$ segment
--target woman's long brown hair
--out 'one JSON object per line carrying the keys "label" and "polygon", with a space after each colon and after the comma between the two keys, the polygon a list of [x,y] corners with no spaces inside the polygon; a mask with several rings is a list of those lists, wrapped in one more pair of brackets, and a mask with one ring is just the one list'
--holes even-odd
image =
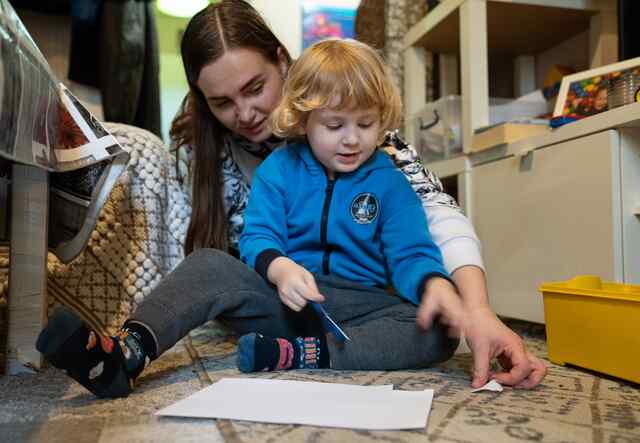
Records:
{"label": "woman's long brown hair", "polygon": [[192,170],[192,212],[185,242],[185,255],[190,254],[195,249],[208,247],[224,250],[228,248],[228,228],[223,199],[223,180],[221,155],[224,148],[224,136],[230,132],[213,115],[202,92],[196,85],[202,68],[216,61],[228,50],[238,48],[253,49],[275,65],[279,62],[278,51],[280,47],[288,62],[290,58],[286,49],[270,29],[257,11],[244,0],[222,0],[203,9],[191,19],[184,33],[181,44],[181,53],[189,89],[188,94],[172,124],[170,135],[176,146],[189,145],[193,149]]}

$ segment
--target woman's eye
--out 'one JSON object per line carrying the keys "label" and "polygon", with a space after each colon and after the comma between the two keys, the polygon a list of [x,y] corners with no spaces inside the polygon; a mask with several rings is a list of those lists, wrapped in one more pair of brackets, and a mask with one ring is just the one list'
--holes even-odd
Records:
{"label": "woman's eye", "polygon": [[213,106],[216,108],[221,109],[225,108],[229,106],[231,102],[229,100],[225,100],[223,101],[213,102]]}
{"label": "woman's eye", "polygon": [[261,93],[265,84],[261,83],[255,86],[250,90],[250,94],[256,95]]}

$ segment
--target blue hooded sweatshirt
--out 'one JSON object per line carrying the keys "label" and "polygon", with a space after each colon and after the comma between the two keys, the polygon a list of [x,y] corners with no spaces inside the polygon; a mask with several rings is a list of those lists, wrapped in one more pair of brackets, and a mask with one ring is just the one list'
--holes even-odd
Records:
{"label": "blue hooded sweatshirt", "polygon": [[259,166],[253,179],[252,188],[245,214],[245,225],[239,243],[241,259],[265,278],[269,264],[278,256],[286,256],[313,273],[331,274],[364,285],[384,287],[391,283],[401,297],[419,305],[426,280],[436,275],[451,280],[443,266],[441,252],[430,236],[425,214],[420,201],[402,172],[398,170],[386,153],[378,150],[355,171],[336,175],[336,180],[329,180],[323,167],[314,156],[307,143],[289,145],[275,151]]}

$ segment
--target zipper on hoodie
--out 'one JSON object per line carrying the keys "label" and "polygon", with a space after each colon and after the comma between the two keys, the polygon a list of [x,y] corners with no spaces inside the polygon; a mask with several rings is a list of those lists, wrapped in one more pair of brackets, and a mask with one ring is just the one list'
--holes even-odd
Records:
{"label": "zipper on hoodie", "polygon": [[328,215],[335,183],[336,179],[328,179],[322,213],[321,220],[321,244],[324,248],[322,263],[323,274],[329,274],[329,260],[332,249],[330,245],[327,242],[327,233]]}

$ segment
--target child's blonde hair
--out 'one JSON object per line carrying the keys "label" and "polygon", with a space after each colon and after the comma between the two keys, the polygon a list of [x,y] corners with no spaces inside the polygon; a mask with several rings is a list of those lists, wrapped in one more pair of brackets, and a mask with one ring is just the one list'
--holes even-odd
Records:
{"label": "child's blonde hair", "polygon": [[[274,134],[285,139],[303,135],[303,128],[311,111],[322,108],[345,109],[365,109],[377,107],[380,113],[380,142],[386,130],[397,127],[400,123],[402,106],[400,96],[383,61],[373,48],[363,43],[349,39],[328,39],[316,43],[305,50],[301,56],[290,68],[285,82],[282,101],[272,114],[271,125]],[[337,107],[334,100],[338,100]]]}

